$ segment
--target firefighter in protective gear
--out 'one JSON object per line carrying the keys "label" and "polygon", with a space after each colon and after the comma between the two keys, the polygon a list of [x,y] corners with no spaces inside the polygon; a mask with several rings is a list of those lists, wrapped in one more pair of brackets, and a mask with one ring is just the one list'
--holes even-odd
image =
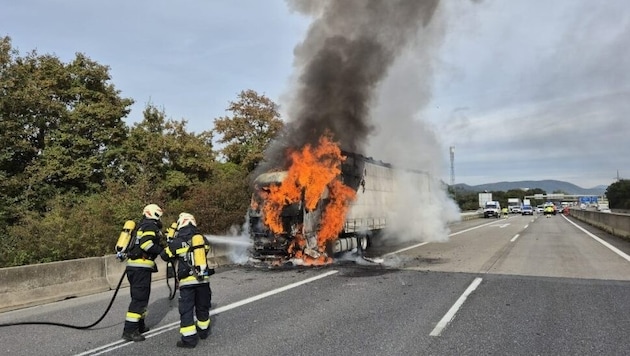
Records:
{"label": "firefighter in protective gear", "polygon": [[177,232],[160,256],[166,261],[177,260],[177,277],[179,281],[179,299],[180,329],[181,339],[177,343],[177,347],[194,348],[200,339],[206,339],[210,332],[210,322],[209,313],[211,302],[211,291],[208,277],[214,273],[214,269],[208,266],[206,256],[211,247],[205,237],[198,232],[194,216],[188,213],[180,213],[177,223]]}
{"label": "firefighter in protective gear", "polygon": [[151,283],[151,274],[157,272],[155,260],[163,250],[160,240],[163,235],[161,231],[162,227],[161,218],[164,212],[157,204],[150,204],[143,208],[143,216],[138,225],[134,243],[128,251],[126,272],[130,287],[131,300],[126,315],[122,337],[124,340],[136,342],[146,340],[142,334],[150,329],[144,324],[150,295]]}

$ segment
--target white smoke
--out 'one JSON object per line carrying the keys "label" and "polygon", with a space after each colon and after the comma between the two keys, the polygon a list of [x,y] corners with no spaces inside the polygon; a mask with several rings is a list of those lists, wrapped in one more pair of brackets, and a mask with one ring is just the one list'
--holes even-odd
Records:
{"label": "white smoke", "polygon": [[447,146],[442,144],[428,120],[424,119],[422,113],[431,98],[433,72],[437,54],[444,37],[445,17],[442,7],[439,5],[430,23],[419,30],[415,41],[412,46],[407,47],[394,63],[387,77],[379,88],[377,105],[372,110],[376,131],[369,139],[368,150],[369,154],[400,168],[425,171],[425,178],[423,184],[417,184],[412,174],[407,174],[399,170],[395,177],[397,190],[396,204],[389,219],[390,223],[385,238],[400,241],[447,241],[449,233],[448,224],[460,220],[459,208],[446,192],[446,185],[440,181],[448,155]]}

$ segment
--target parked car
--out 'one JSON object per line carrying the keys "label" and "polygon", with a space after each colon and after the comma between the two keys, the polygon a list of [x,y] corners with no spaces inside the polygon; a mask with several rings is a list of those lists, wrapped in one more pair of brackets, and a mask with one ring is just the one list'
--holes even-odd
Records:
{"label": "parked car", "polygon": [[523,206],[521,210],[521,214],[524,215],[533,215],[533,208],[530,206]]}

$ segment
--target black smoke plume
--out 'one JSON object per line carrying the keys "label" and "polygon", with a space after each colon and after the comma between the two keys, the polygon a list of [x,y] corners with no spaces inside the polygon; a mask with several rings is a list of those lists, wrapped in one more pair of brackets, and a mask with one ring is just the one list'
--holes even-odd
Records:
{"label": "black smoke plume", "polygon": [[416,36],[420,28],[429,24],[437,8],[438,0],[287,0],[291,9],[312,17],[313,21],[303,42],[296,47],[294,60],[296,84],[289,94],[288,119],[285,132],[271,145],[259,170],[264,171],[274,168],[284,168],[287,149],[299,149],[306,144],[315,144],[324,133],[330,132],[343,150],[363,153],[370,134],[374,129],[370,117],[370,109],[377,87],[385,77],[397,56]]}

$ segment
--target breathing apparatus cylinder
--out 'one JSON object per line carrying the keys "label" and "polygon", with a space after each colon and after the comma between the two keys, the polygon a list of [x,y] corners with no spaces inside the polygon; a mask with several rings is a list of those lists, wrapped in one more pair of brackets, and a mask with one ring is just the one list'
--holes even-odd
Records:
{"label": "breathing apparatus cylinder", "polygon": [[115,249],[118,258],[122,263],[127,257],[127,253],[132,243],[132,233],[136,226],[135,222],[131,220],[127,220],[124,224],[121,232],[118,239]]}
{"label": "breathing apparatus cylinder", "polygon": [[[166,238],[167,244],[170,244],[173,239],[175,238],[177,230],[177,222],[173,222],[166,230]],[[167,278],[175,278],[176,276],[175,260],[170,260],[166,262],[167,268]]]}
{"label": "breathing apparatus cylinder", "polygon": [[197,279],[202,279],[204,277],[209,275],[208,270],[207,258],[206,257],[207,252],[205,246],[205,240],[203,236],[199,234],[197,234],[192,237],[191,245],[192,253],[192,264],[193,272]]}
{"label": "breathing apparatus cylinder", "polygon": [[166,236],[167,242],[172,240],[175,236],[177,229],[177,222],[173,222],[170,227],[169,226],[166,230]]}

